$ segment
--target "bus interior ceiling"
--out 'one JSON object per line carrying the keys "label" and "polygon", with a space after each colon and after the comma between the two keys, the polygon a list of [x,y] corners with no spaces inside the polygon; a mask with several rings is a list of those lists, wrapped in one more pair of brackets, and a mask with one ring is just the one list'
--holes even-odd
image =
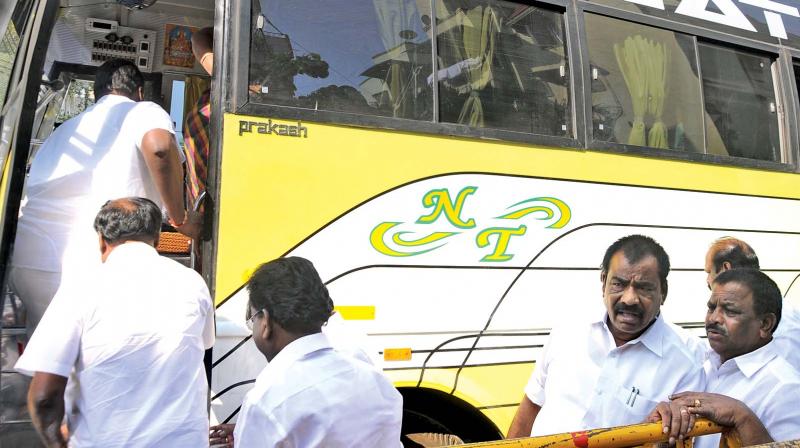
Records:
{"label": "bus interior ceiling", "polygon": [[122,4],[137,3],[131,0],[108,0],[104,3],[93,0],[61,0],[59,14],[51,36],[44,68],[44,77],[51,82],[61,80],[65,88],[48,97],[45,87],[39,103],[49,102],[48,108],[41,107],[35,131],[36,142],[41,143],[59,123],[79,113],[94,100],[91,87],[96,67],[111,58],[124,58],[133,61],[145,75],[145,98],[158,103],[173,116],[176,129],[180,134],[185,102],[190,105],[208,85],[209,77],[191,55],[190,34],[203,27],[214,26],[214,0],[142,0],[153,5],[140,9],[130,9]]}

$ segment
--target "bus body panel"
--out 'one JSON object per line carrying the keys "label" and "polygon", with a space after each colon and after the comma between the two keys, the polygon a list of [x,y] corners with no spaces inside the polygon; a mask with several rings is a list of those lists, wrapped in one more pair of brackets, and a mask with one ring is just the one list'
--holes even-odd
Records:
{"label": "bus body panel", "polygon": [[218,345],[215,349],[212,411],[219,421],[235,418],[236,408],[265,362],[252,343],[243,321],[247,300],[243,284],[259,264],[281,256],[303,256],[314,262],[337,307],[355,332],[369,336],[359,342],[399,387],[423,387],[450,393],[481,411],[504,433],[551,327],[603,314],[599,266],[605,249],[617,238],[634,232],[651,235],[667,249],[673,269],[663,316],[700,335],[708,296],[703,263],[706,250],[714,239],[731,234],[752,243],[767,271],[791,300],[799,295],[792,286],[800,271],[800,207],[797,175],[598,152],[569,150],[236,115],[225,115],[216,272]]}

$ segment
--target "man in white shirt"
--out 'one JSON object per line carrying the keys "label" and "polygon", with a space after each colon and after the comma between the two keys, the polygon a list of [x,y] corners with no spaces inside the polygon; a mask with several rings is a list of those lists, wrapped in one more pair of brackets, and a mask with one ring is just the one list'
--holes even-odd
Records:
{"label": "man in white shirt", "polygon": [[[674,396],[669,406],[661,405],[651,414],[651,421],[663,420],[665,430],[673,438],[682,438],[692,426],[695,415],[708,418],[722,425],[734,427],[738,431],[744,446],[776,441],[800,439],[800,375],[778,353],[778,347],[772,337],[773,331],[782,324],[782,300],[779,288],[767,275],[755,269],[732,269],[719,274],[714,280],[706,318],[706,329],[710,346],[713,350],[704,366],[708,381],[705,393],[685,393]],[[694,445],[699,448],[712,448],[718,446],[719,435],[699,437]]]}
{"label": "man in white shirt", "polygon": [[644,420],[656,404],[675,392],[695,388],[703,388],[704,382],[699,358],[660,314],[660,310],[667,293],[667,277],[670,268],[668,256],[660,245],[650,238],[642,235],[631,235],[620,239],[609,247],[604,257],[600,277],[606,310],[593,319],[553,330],[526,388],[524,396],[509,430],[508,438],[524,437],[638,423]]}
{"label": "man in white shirt", "polygon": [[[745,242],[733,237],[723,237],[714,241],[706,254],[705,270],[708,275],[707,280],[710,289],[715,277],[727,270],[745,268],[760,269],[759,260],[753,248]],[[780,320],[780,324],[774,333],[773,338],[777,347],[776,351],[800,373],[800,310],[785,302],[782,305],[782,316]]]}
{"label": "man in white shirt", "polygon": [[311,262],[298,256],[274,260],[261,266],[249,280],[248,325],[252,327],[254,344],[265,356],[268,363],[245,398],[234,431],[235,447],[399,447],[402,413],[402,397],[389,381],[371,365],[335,350],[320,329],[333,312],[333,304],[324,285]]}
{"label": "man in white shirt", "polygon": [[[203,351],[214,344],[213,306],[207,287],[199,274],[170,259],[159,256],[155,249],[162,221],[161,211],[155,203],[143,198],[126,198],[108,202],[98,213],[94,226],[100,238],[100,252],[94,251],[102,263],[79,278],[65,280],[15,368],[22,373],[33,376],[28,396],[28,405],[34,425],[48,447],[67,447],[67,442],[59,429],[66,412],[70,447],[199,447],[208,444],[207,385],[203,363]],[[70,392],[65,400],[65,391],[71,373]]]}
{"label": "man in white shirt", "polygon": [[181,153],[177,147],[171,118],[161,107],[151,102],[143,101],[143,78],[136,66],[127,61],[113,60],[105,63],[97,69],[94,87],[97,102],[82,113],[59,126],[34,156],[26,186],[26,194],[19,219],[9,279],[12,288],[26,305],[28,333],[32,333],[63,278],[98,263],[95,250],[96,236],[92,230],[92,223],[98,209],[109,199],[133,196],[146,197],[165,207],[170,221],[183,233],[193,236],[199,233],[199,216],[190,216],[184,211]]}

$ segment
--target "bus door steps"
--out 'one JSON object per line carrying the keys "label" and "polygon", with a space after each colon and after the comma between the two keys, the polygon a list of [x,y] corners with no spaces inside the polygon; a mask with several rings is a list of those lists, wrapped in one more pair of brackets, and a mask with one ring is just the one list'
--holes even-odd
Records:
{"label": "bus door steps", "polygon": [[159,254],[175,260],[188,267],[192,267],[192,259],[191,254],[192,248],[191,239],[175,231],[165,231],[162,229],[157,247]]}
{"label": "bus door steps", "polygon": [[2,305],[0,318],[0,447],[38,448],[43,446],[40,441],[32,425],[27,408],[27,393],[30,382],[30,378],[15,371],[14,367],[21,354],[27,340],[26,329],[24,323],[24,308],[19,298],[7,291],[0,299]]}

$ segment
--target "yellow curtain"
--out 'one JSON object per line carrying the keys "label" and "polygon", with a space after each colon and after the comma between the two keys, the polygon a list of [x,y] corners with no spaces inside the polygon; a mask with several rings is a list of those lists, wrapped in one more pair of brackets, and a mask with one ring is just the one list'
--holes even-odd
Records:
{"label": "yellow curtain", "polygon": [[200,97],[210,86],[210,79],[207,77],[192,75],[187,75],[184,80],[185,81],[184,104],[184,115],[193,109],[196,105]]}
{"label": "yellow curtain", "polygon": [[644,59],[646,55],[640,49],[645,48],[645,39],[639,35],[626,37],[622,45],[614,44],[614,50],[617,61],[629,91],[632,103],[634,118],[632,128],[628,140],[628,144],[641,146],[645,146],[645,128],[644,117],[647,110],[647,94],[648,86]]}
{"label": "yellow curtain", "polygon": [[492,81],[492,63],[494,56],[496,40],[496,35],[500,27],[499,20],[492,7],[477,6],[466,13],[467,17],[463,29],[463,40],[465,57],[476,62],[468,65],[466,71],[469,82],[469,96],[462,107],[458,121],[460,123],[475,127],[482,127],[484,123],[483,107],[478,93]]}
{"label": "yellow curtain", "polygon": [[[667,149],[669,147],[666,127],[663,121],[664,106],[667,90],[667,69],[669,62],[669,54],[664,44],[652,41],[639,35],[627,37],[622,45],[614,44],[614,50],[617,61],[629,91],[632,103],[634,118],[632,127],[627,144],[642,146],[646,145],[651,147]],[[654,121],[650,130],[646,135],[645,118],[646,114],[652,116]]]}
{"label": "yellow curtain", "polygon": [[654,118],[654,122],[648,133],[648,139],[647,143],[650,147],[666,149],[669,148],[667,130],[663,120],[663,114],[664,104],[667,88],[667,68],[669,64],[669,56],[665,47],[662,43],[648,42],[645,55],[647,70],[647,81],[649,96],[648,111]]}

